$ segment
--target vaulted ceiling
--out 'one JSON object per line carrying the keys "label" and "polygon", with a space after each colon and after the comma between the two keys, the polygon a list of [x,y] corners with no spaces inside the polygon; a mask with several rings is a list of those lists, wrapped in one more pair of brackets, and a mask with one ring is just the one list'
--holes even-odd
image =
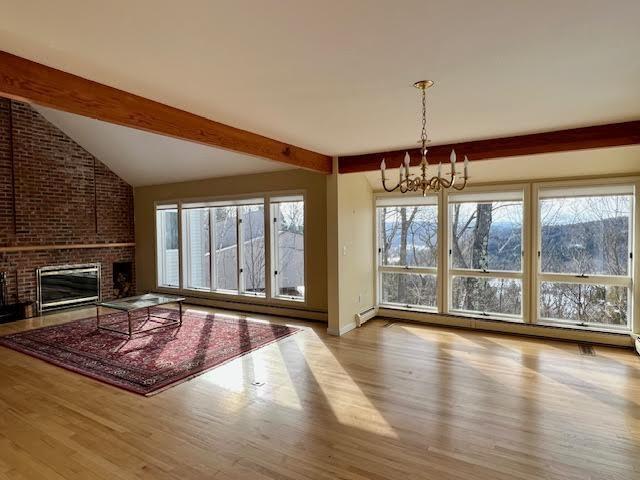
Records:
{"label": "vaulted ceiling", "polygon": [[11,53],[247,130],[327,154],[340,155],[413,146],[418,134],[417,93],[410,85],[421,78],[432,78],[437,84],[429,93],[429,131],[434,144],[640,119],[640,27],[640,3],[636,0],[547,0],[513,1],[509,0],[463,1],[402,0],[374,2],[369,0],[277,1],[193,0],[187,3],[168,0],[69,0],[61,3],[42,0],[0,1],[0,46]]}
{"label": "vaulted ceiling", "polygon": [[64,132],[87,151],[98,158],[122,179],[134,186],[154,185],[217,177],[223,177],[290,169],[288,165],[256,157],[129,128],[43,107],[36,106],[37,110],[51,123]]}
{"label": "vaulted ceiling", "polygon": [[[418,96],[410,84],[425,77],[437,82],[429,92],[429,133],[434,144],[510,135],[640,119],[640,27],[640,3],[636,0],[485,0],[402,0],[374,2],[367,0],[283,0],[272,2],[253,0],[193,0],[187,3],[168,0],[69,0],[61,3],[42,0],[0,1],[0,46],[8,52],[253,132],[330,155],[341,155],[414,146],[418,135]],[[211,176],[233,175],[287,168],[273,162],[138,132],[41,108],[41,113],[135,185]],[[628,165],[636,160],[637,148],[616,153]]]}

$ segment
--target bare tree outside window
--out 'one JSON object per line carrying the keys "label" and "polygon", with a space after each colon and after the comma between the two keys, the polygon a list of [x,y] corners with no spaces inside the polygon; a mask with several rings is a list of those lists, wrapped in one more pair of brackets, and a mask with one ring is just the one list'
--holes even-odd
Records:
{"label": "bare tree outside window", "polygon": [[[449,220],[451,225],[450,246],[450,264],[452,269],[470,271],[462,275],[454,276],[451,282],[452,309],[484,314],[499,314],[517,316],[522,315],[522,279],[500,277],[499,272],[522,272],[522,201],[513,201],[455,202],[450,205]],[[472,271],[496,273],[496,277],[474,276]]]}
{"label": "bare tree outside window", "polygon": [[[620,285],[598,284],[598,276],[617,277],[630,277],[630,252],[632,195],[598,195],[561,198],[541,198],[540,203],[540,225],[541,231],[540,268],[545,280],[540,283],[540,294],[539,301],[541,317],[583,324],[594,324],[618,326],[626,326],[628,322],[628,288]],[[582,281],[551,281],[554,274],[574,276]]]}
{"label": "bare tree outside window", "polygon": [[213,208],[214,214],[214,236],[215,264],[214,269],[216,277],[215,282],[215,288],[222,290],[237,291],[238,287],[238,281],[237,256],[238,252],[237,245],[237,207],[233,206],[227,207],[217,207]]}
{"label": "bare tree outside window", "polygon": [[432,307],[436,306],[437,289],[435,272],[419,273],[420,269],[428,268],[432,270],[437,267],[437,205],[417,205],[415,206],[384,206],[378,208],[378,219],[380,227],[380,262],[382,270],[386,267],[407,267],[407,272],[398,272],[382,271],[380,277],[382,299],[382,303]]}
{"label": "bare tree outside window", "polygon": [[242,224],[243,260],[244,258],[243,267],[244,291],[251,293],[263,295],[265,292],[265,254],[264,231],[264,205],[250,205],[240,207],[241,211]]}
{"label": "bare tree outside window", "polygon": [[274,215],[276,227],[276,258],[275,273],[276,283],[276,295],[299,298],[304,298],[304,202],[300,201],[274,202]]}
{"label": "bare tree outside window", "polygon": [[393,304],[422,306],[433,307],[437,305],[436,301],[437,283],[436,276],[427,274],[411,274],[383,272],[381,275],[381,281],[382,303],[387,304]]}

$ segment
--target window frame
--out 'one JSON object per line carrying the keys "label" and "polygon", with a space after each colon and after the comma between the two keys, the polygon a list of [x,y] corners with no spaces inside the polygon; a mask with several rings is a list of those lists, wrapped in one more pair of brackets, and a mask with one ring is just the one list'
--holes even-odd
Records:
{"label": "window frame", "polygon": [[[438,260],[437,295],[439,307],[437,311],[406,308],[381,303],[379,253],[380,226],[378,222],[377,198],[406,198],[411,195],[377,192],[373,196],[374,247],[373,264],[376,305],[383,310],[396,310],[407,312],[401,317],[421,320],[420,314],[437,314],[473,320],[500,320],[504,323],[510,322],[528,324],[540,327],[561,327],[568,330],[621,334],[631,334],[640,337],[640,262],[637,255],[640,250],[640,176],[633,174],[607,177],[562,179],[497,183],[486,183],[468,186],[462,193],[523,190],[523,231],[522,246],[524,253],[522,264],[522,319],[497,316],[481,317],[473,313],[459,312],[451,309],[450,286],[450,272],[457,273],[455,269],[449,269],[449,196],[458,192],[442,191],[438,193]],[[628,308],[629,323],[627,328],[608,328],[599,323],[581,326],[571,322],[560,323],[554,320],[549,322],[539,316],[540,287],[541,279],[538,274],[540,261],[537,255],[541,241],[541,230],[538,224],[539,212],[539,193],[542,188],[569,189],[591,187],[601,192],[620,185],[633,186],[634,190],[630,234],[630,251],[633,255],[629,267],[629,279],[625,278],[625,285],[629,285],[628,294],[629,303]],[[615,278],[602,278],[610,276],[599,276],[609,284],[621,283]],[[591,275],[581,283],[599,285],[593,281],[595,276]],[[460,324],[458,320],[451,320],[444,323]],[[581,281],[571,274],[571,280]],[[436,322],[442,321],[433,317]],[[509,331],[508,327],[500,328]]]}
{"label": "window frame", "polygon": [[[244,296],[255,298],[267,298],[267,276],[269,276],[269,271],[267,268],[267,257],[270,256],[266,240],[270,226],[266,216],[269,204],[263,196],[262,203],[249,203],[237,206],[236,212],[237,230],[237,248],[238,278],[238,294]],[[245,239],[244,237],[246,225],[245,217],[246,213],[243,211],[243,207],[251,207],[254,206],[262,206],[263,228],[264,274],[264,294],[251,292],[246,289],[247,277],[245,257]]]}
{"label": "window frame", "polygon": [[[177,290],[181,288],[182,274],[182,260],[180,252],[181,236],[180,207],[179,202],[171,201],[167,202],[154,202],[154,222],[155,246],[154,250],[155,270],[155,280],[156,288],[161,288],[171,290]],[[164,230],[164,220],[160,226],[158,223],[158,213],[164,210],[176,210],[177,214],[178,240],[178,285],[168,285],[161,283],[160,279],[164,276],[160,265],[161,251],[160,244],[164,242],[165,237]],[[162,230],[162,237],[160,238],[158,234]],[[166,249],[162,248],[163,252]]]}
{"label": "window frame", "polygon": [[[440,194],[429,194],[425,196],[414,194],[399,196],[395,194],[379,193],[374,195],[373,203],[374,229],[374,261],[376,304],[384,308],[397,309],[433,313],[438,313],[441,303],[439,292],[440,277],[439,273],[441,262],[440,248],[441,242],[441,220],[439,212]],[[383,265],[381,260],[382,256],[381,237],[385,229],[381,228],[381,220],[378,209],[384,207],[378,204],[389,201],[388,207],[435,206],[438,224],[436,238],[437,238],[436,267],[400,266]],[[435,294],[436,306],[394,303],[382,303],[382,275],[385,273],[414,274],[424,274],[434,276],[436,283],[436,290]],[[392,200],[399,200],[397,204],[392,205]]]}
{"label": "window frame", "polygon": [[[155,270],[157,290],[209,298],[222,300],[239,299],[251,300],[257,304],[266,304],[285,307],[294,304],[301,307],[308,307],[308,237],[306,230],[308,211],[306,190],[297,189],[266,192],[256,192],[244,194],[201,197],[161,201],[154,202]],[[301,197],[304,207],[303,221],[305,226],[304,245],[304,297],[293,299],[286,296],[276,296],[272,294],[273,276],[273,254],[272,245],[273,229],[271,219],[271,197],[289,197]],[[242,267],[242,238],[240,205],[259,204],[263,206],[264,220],[265,291],[263,296],[243,291],[243,276],[240,271]],[[209,208],[210,253],[209,257],[211,282],[210,289],[188,288],[186,260],[187,249],[184,232],[186,219],[185,211],[192,208]],[[228,205],[236,205],[237,262],[238,290],[218,289],[215,268],[215,234],[214,207]],[[157,213],[159,209],[172,207],[177,208],[178,216],[179,283],[177,287],[163,285],[159,283],[158,260],[158,234]]]}
{"label": "window frame", "polygon": [[[512,184],[470,186],[460,192],[442,191],[443,201],[442,215],[445,217],[446,227],[444,234],[443,249],[444,265],[442,270],[444,307],[441,313],[464,317],[480,318],[505,321],[517,323],[531,323],[530,310],[530,273],[529,269],[530,259],[530,185],[526,183],[510,183]],[[497,270],[484,270],[468,268],[454,268],[452,264],[453,260],[451,243],[452,239],[452,223],[450,219],[451,206],[457,203],[469,203],[473,202],[482,203],[482,200],[469,200],[465,202],[457,202],[451,201],[452,197],[468,196],[486,197],[487,201],[507,201],[515,196],[521,197],[522,205],[521,260],[521,271]],[[521,315],[503,314],[495,312],[480,312],[453,308],[453,280],[457,277],[464,277],[520,280],[521,286]]]}
{"label": "window frame", "polygon": [[[210,287],[206,288],[190,286],[190,280],[192,267],[189,260],[191,251],[191,245],[189,241],[191,237],[191,228],[187,218],[189,210],[195,210],[198,208],[182,209],[182,234],[184,241],[183,254],[181,260],[184,266],[183,269],[184,277],[182,281],[186,288],[196,291],[211,291],[213,284],[213,278],[210,276]],[[211,267],[212,255],[213,255],[211,241],[212,238],[211,233],[211,209],[207,208],[208,212],[209,236],[209,273],[212,273]],[[207,207],[197,207],[203,209]]]}
{"label": "window frame", "polygon": [[235,261],[236,267],[236,289],[226,289],[218,287],[217,264],[217,251],[215,246],[216,232],[217,228],[215,220],[215,208],[225,208],[226,206],[219,205],[210,207],[209,222],[210,220],[210,231],[211,257],[210,261],[211,275],[211,292],[214,293],[229,295],[238,295],[240,292],[240,262],[239,243],[240,234],[238,218],[239,218],[237,206],[234,206],[235,210],[235,223],[234,228],[236,232],[236,257]]}
{"label": "window frame", "polygon": [[[640,322],[638,316],[640,309],[636,301],[640,301],[640,294],[637,280],[640,274],[640,264],[635,257],[634,252],[640,240],[639,210],[638,194],[640,190],[640,180],[636,177],[618,177],[605,179],[563,180],[534,183],[532,206],[535,247],[532,272],[532,292],[535,296],[535,301],[531,304],[532,315],[538,325],[557,326],[606,332],[638,333]],[[564,273],[542,272],[542,226],[540,222],[540,214],[541,200],[545,198],[562,198],[562,196],[546,197],[540,194],[545,190],[574,190],[584,191],[588,196],[591,189],[591,195],[605,195],[620,186],[630,187],[632,200],[629,233],[629,250],[630,256],[627,276],[619,276],[599,274],[591,274],[584,276]],[[540,301],[541,286],[543,282],[605,286],[614,286],[626,288],[628,301],[627,314],[627,327],[593,323],[579,323],[570,320],[542,317]],[[563,198],[569,198],[578,196],[568,194]]]}
{"label": "window frame", "polygon": [[[271,276],[271,286],[270,288],[271,298],[279,300],[283,300],[291,302],[306,303],[307,293],[307,270],[306,266],[307,258],[307,243],[306,224],[307,212],[305,192],[294,194],[288,193],[283,195],[269,194],[269,222],[271,229],[270,240]],[[303,283],[304,294],[300,296],[283,295],[279,294],[279,278],[276,272],[280,270],[279,259],[280,251],[278,237],[280,228],[276,226],[278,222],[277,208],[280,203],[292,203],[294,202],[302,202],[303,215],[302,219],[303,225]]]}

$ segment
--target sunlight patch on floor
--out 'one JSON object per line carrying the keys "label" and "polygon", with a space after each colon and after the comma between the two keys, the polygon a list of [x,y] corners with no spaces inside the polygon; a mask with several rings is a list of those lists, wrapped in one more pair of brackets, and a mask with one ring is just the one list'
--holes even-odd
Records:
{"label": "sunlight patch on floor", "polygon": [[[308,351],[315,349],[321,349],[320,354],[306,355],[308,366],[339,423],[397,440],[398,436],[394,429],[372,403],[356,382],[350,376],[326,345],[319,338]],[[341,401],[342,398],[348,398],[349,402]]]}

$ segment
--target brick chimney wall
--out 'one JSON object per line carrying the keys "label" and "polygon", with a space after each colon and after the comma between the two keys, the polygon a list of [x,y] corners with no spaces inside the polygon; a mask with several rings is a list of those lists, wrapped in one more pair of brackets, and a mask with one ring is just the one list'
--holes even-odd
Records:
{"label": "brick chimney wall", "polygon": [[13,301],[36,301],[36,269],[43,266],[88,263],[102,263],[102,295],[104,299],[113,298],[112,263],[118,261],[134,262],[135,246],[109,246],[108,244],[132,244],[134,240],[133,209],[133,189],[98,160],[53,125],[27,104],[0,98],[0,271],[8,272],[8,298]]}

